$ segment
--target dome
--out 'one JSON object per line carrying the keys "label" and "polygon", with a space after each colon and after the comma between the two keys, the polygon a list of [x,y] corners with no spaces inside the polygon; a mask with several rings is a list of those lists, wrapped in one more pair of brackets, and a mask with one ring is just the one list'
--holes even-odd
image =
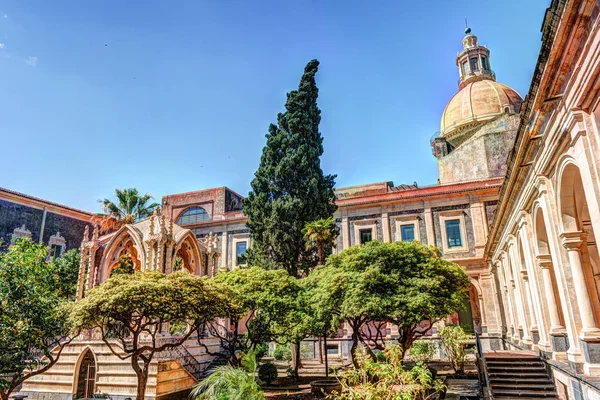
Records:
{"label": "dome", "polygon": [[463,131],[477,126],[503,113],[518,113],[522,102],[522,98],[514,89],[490,79],[483,79],[468,83],[450,100],[445,109],[441,118],[440,133],[440,137],[450,138]]}

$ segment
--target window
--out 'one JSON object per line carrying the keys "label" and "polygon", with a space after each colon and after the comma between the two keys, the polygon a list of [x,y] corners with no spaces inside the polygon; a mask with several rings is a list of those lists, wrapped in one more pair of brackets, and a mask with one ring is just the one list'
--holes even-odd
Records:
{"label": "window", "polygon": [[414,224],[408,224],[404,225],[401,225],[401,240],[404,241],[414,241],[415,239],[415,228]]}
{"label": "window", "polygon": [[193,206],[188,208],[179,215],[176,222],[179,225],[186,225],[193,224],[209,220],[210,218],[208,214],[204,208],[197,206]]}
{"label": "window", "polygon": [[339,355],[339,346],[336,344],[327,344],[327,349],[326,347],[327,353],[327,355]]}
{"label": "window", "polygon": [[479,70],[478,59],[479,58],[471,58],[470,61],[470,68],[472,72],[475,71]]}
{"label": "window", "polygon": [[244,242],[237,242],[236,245],[236,263],[237,265],[241,265],[245,264],[246,260],[245,256],[247,247],[247,242],[243,241]]}
{"label": "window", "polygon": [[467,75],[469,71],[468,70],[468,65],[467,61],[464,61],[462,65],[462,69],[463,75]]}
{"label": "window", "polygon": [[53,244],[52,246],[51,244],[51,249],[50,254],[53,259],[59,258],[62,252],[62,246],[57,244]]}
{"label": "window", "polygon": [[360,244],[362,244],[372,241],[372,229],[361,229],[360,231],[359,229],[360,240]]}
{"label": "window", "polygon": [[446,220],[445,223],[448,248],[462,247],[461,229],[460,224],[460,219],[453,219],[451,220]]}
{"label": "window", "polygon": [[482,69],[485,70],[489,70],[488,62],[486,57],[482,57],[481,59],[482,65]]}

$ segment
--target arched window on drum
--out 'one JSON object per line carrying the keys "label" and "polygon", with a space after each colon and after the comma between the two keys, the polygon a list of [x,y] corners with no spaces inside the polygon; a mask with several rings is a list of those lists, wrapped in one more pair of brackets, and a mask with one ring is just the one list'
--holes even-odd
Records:
{"label": "arched window on drum", "polygon": [[193,206],[184,210],[178,217],[176,221],[177,225],[187,225],[194,224],[206,221],[210,219],[209,215],[203,207],[197,206]]}

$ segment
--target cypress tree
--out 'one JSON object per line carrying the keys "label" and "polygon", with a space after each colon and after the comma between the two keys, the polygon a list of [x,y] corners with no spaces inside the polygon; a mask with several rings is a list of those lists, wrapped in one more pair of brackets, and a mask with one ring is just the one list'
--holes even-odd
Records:
{"label": "cypress tree", "polygon": [[287,94],[286,111],[277,115],[277,125],[271,124],[266,136],[267,142],[262,154],[259,166],[251,185],[251,190],[244,202],[243,211],[249,217],[247,225],[250,229],[254,244],[248,253],[248,259],[251,265],[259,265],[268,268],[284,268],[290,275],[297,276],[299,270],[306,271],[317,263],[316,256],[312,250],[307,248],[302,230],[307,223],[320,219],[331,217],[336,210],[334,193],[335,175],[324,175],[320,165],[320,157],[323,153],[323,139],[319,131],[320,116],[321,112],[317,105],[318,91],[314,77],[320,63],[316,60],[311,60],[306,66],[298,88]]}

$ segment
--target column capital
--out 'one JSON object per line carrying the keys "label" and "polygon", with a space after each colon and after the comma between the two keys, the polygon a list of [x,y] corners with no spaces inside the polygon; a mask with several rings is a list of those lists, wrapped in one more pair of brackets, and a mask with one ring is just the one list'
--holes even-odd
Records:
{"label": "column capital", "polygon": [[526,270],[522,270],[520,271],[522,279],[526,282],[528,281],[528,272]]}
{"label": "column capital", "polygon": [[543,269],[550,268],[552,267],[552,259],[550,254],[544,254],[542,255],[538,255],[536,258],[538,266]]}
{"label": "column capital", "polygon": [[560,236],[562,241],[562,245],[568,250],[575,250],[579,249],[584,242],[587,235],[585,232],[577,231],[571,232],[563,232]]}
{"label": "column capital", "polygon": [[524,211],[520,211],[519,214],[519,218],[517,222],[517,228],[520,230],[523,226],[527,225],[528,221],[528,213]]}

